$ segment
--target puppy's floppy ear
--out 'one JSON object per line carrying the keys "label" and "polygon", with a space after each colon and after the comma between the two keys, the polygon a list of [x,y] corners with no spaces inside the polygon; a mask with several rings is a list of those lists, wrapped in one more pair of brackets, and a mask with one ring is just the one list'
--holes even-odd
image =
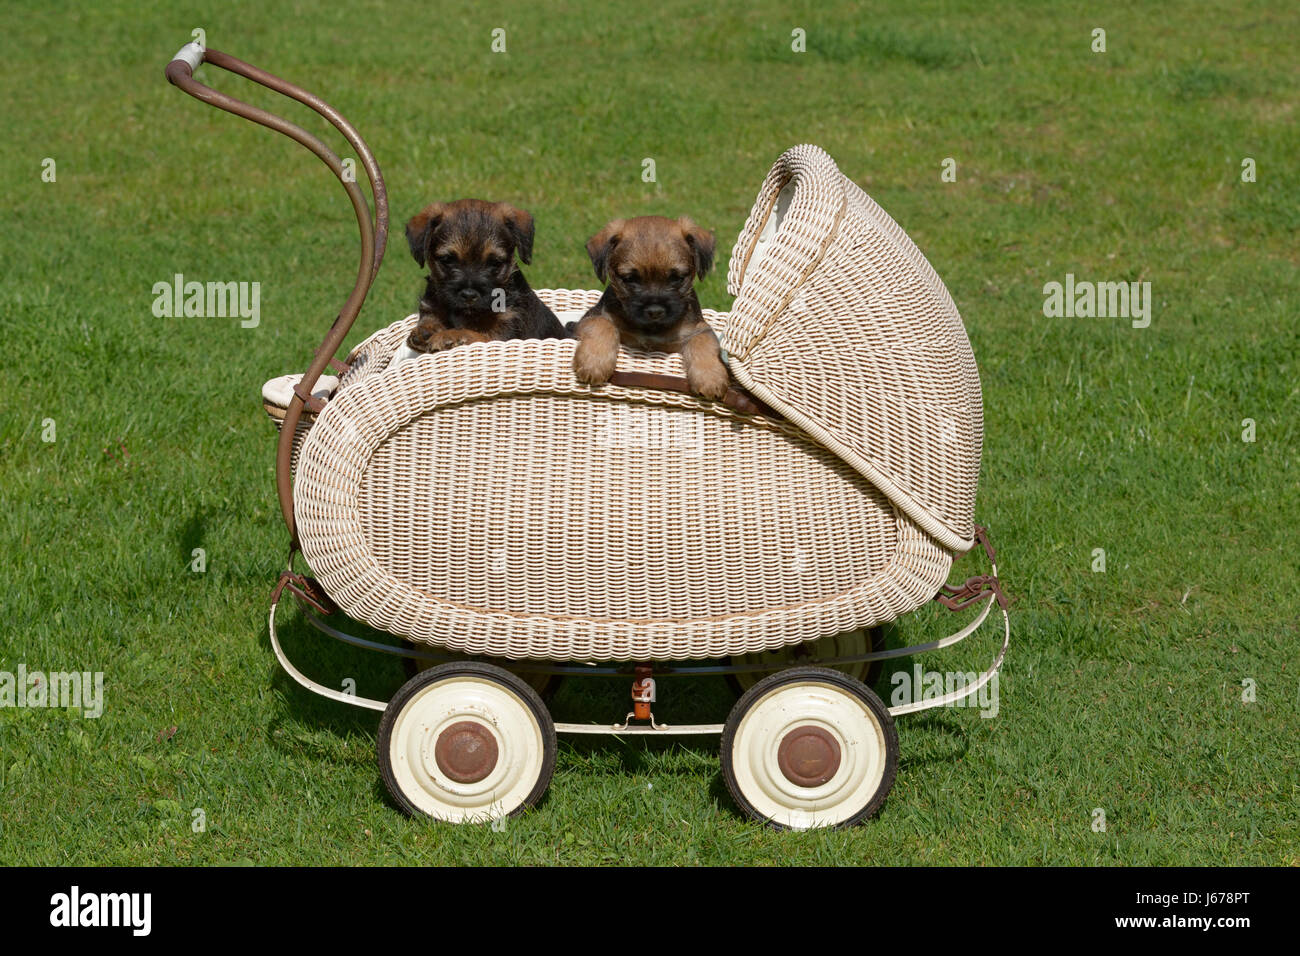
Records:
{"label": "puppy's floppy ear", "polygon": [[527,212],[506,203],[496,203],[496,210],[506,227],[514,242],[518,256],[523,263],[529,264],[531,260],[535,230],[534,218]]}
{"label": "puppy's floppy ear", "polygon": [[586,249],[591,260],[598,280],[605,283],[608,278],[608,260],[611,252],[620,240],[621,231],[624,225],[624,220],[617,219],[610,222],[587,242]]}
{"label": "puppy's floppy ear", "polygon": [[442,203],[432,203],[410,219],[406,226],[406,235],[411,252],[417,264],[424,266],[426,262],[427,245],[430,236],[445,214],[446,206]]}
{"label": "puppy's floppy ear", "polygon": [[697,277],[702,278],[709,272],[713,264],[716,244],[713,233],[700,227],[691,218],[683,216],[677,220],[685,239],[692,251],[694,257],[695,271]]}

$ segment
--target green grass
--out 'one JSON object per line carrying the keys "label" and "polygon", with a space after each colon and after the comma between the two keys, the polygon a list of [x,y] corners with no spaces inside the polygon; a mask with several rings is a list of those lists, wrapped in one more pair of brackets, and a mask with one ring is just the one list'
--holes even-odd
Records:
{"label": "green grass", "polygon": [[[98,721],[54,711],[0,710],[0,863],[699,863],[1300,864],[1296,520],[1300,515],[1300,271],[1294,3],[1117,5],[1084,16],[1051,4],[913,1],[866,15],[856,3],[632,4],[619,16],[543,4],[339,4],[236,3],[23,4],[0,37],[5,229],[0,230],[0,497],[0,668],[104,670],[106,710]],[[718,232],[724,257],[772,160],[791,144],[817,142],[909,231],[950,287],[981,363],[987,430],[977,518],[992,529],[1016,604],[997,718],[960,708],[899,719],[903,764],[882,815],[854,831],[782,835],[743,821],[722,788],[713,742],[564,741],[547,802],[501,831],[406,820],[384,798],[373,751],[377,717],[311,697],[279,672],[266,642],[265,603],[286,545],[273,492],[273,431],[256,401],[264,379],[304,367],[356,272],[352,215],[330,175],[294,143],[187,98],[162,80],[165,60],[201,25],[211,44],[318,91],[358,125],[385,170],[397,223],[434,198],[510,198],[537,216],[534,286],[591,286],[583,241],[612,215],[688,213]],[[1150,280],[1156,305],[1150,329],[1113,319],[1045,319],[1041,286],[1070,272],[1084,280]],[[151,286],[174,275],[262,282],[261,323],[153,317]],[[401,665],[315,642],[291,625],[289,648],[329,684],[353,675],[362,694],[389,695],[402,681]],[[399,233],[351,341],[411,311],[420,282]],[[720,679],[665,684],[665,719],[720,719],[731,701]],[[559,719],[608,719],[624,706],[624,684],[567,683],[554,704]],[[988,640],[926,659],[927,669],[980,668],[991,651]],[[207,67],[202,79],[279,110],[273,95]],[[929,609],[900,621],[896,641],[920,640],[945,623]],[[725,266],[699,287],[705,306],[726,308]],[[488,52],[492,28],[507,28],[508,55]],[[808,31],[808,53],[789,53],[793,28]],[[207,573],[188,570],[193,547],[207,550]],[[1089,52],[1096,26],[1107,29],[1107,54]],[[1257,160],[1258,182],[1241,183],[1242,158]],[[658,183],[641,182],[642,158],[656,159]],[[957,160],[957,183],[940,182],[943,158]],[[57,160],[57,182],[40,181],[43,158]],[[293,120],[324,129],[306,110],[283,107]],[[1092,573],[1093,549],[1106,549],[1106,573]],[[1256,702],[1242,703],[1242,679],[1256,681]],[[55,419],[58,440],[42,442],[43,420]],[[1106,832],[1093,832],[1093,808],[1106,810]],[[1240,440],[1245,418],[1256,421],[1256,442]]]}

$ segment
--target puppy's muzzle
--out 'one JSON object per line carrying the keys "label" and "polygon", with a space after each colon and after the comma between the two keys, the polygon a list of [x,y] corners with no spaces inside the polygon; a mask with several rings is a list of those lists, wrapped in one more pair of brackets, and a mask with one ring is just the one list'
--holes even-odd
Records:
{"label": "puppy's muzzle", "polygon": [[634,325],[650,332],[661,332],[671,327],[680,321],[684,310],[680,301],[661,299],[650,299],[630,302],[627,310],[629,318]]}

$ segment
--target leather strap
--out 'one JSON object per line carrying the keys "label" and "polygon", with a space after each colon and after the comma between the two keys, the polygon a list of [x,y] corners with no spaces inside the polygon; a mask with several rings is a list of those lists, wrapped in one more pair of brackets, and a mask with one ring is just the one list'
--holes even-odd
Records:
{"label": "leather strap", "polygon": [[325,403],[301,388],[301,381],[293,386],[293,393],[302,400],[307,411],[318,415],[325,407]]}
{"label": "leather strap", "polygon": [[969,578],[961,585],[956,587],[945,584],[934,598],[950,610],[960,611],[985,598],[989,592],[993,593],[1001,607],[1006,608],[1008,603],[1001,589],[999,580],[994,575],[982,575]]}
{"label": "leather strap", "polygon": [[1000,607],[1005,611],[1008,607],[1009,603],[996,572],[996,552],[991,542],[987,529],[982,525],[974,524],[974,539],[977,544],[982,545],[990,564],[994,570],[993,574],[974,576],[957,586],[944,584],[933,599],[954,611],[960,611],[979,601],[991,592],[995,597]]}
{"label": "leather strap", "polygon": [[290,570],[281,571],[281,574],[272,593],[272,607],[279,602],[282,593],[286,588],[297,597],[305,602],[320,613],[327,616],[335,613],[339,608],[316,580],[307,576],[299,575]]}

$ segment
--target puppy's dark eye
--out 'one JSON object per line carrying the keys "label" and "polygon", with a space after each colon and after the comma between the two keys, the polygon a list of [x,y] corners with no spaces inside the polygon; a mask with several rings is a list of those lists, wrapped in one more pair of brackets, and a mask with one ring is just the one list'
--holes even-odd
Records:
{"label": "puppy's dark eye", "polygon": [[449,253],[445,253],[437,256],[437,261],[444,266],[453,266],[457,264],[458,260],[455,254]]}
{"label": "puppy's dark eye", "polygon": [[685,277],[685,273],[679,270],[673,269],[668,274],[668,279],[671,284],[679,284]]}
{"label": "puppy's dark eye", "polygon": [[639,279],[638,271],[632,270],[623,273],[619,273],[619,277],[624,283],[631,284],[637,283]]}
{"label": "puppy's dark eye", "polygon": [[488,257],[487,262],[488,266],[495,269],[500,267],[505,264],[506,260],[502,257],[496,255]]}

